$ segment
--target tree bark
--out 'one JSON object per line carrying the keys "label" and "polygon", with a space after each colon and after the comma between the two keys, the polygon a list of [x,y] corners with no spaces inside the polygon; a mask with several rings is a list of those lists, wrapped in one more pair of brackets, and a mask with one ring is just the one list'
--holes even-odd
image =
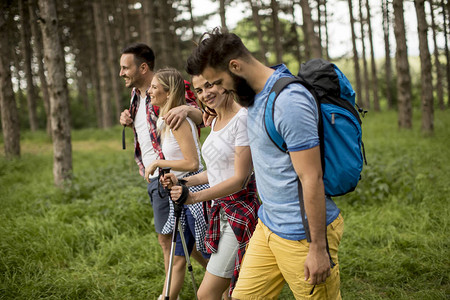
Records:
{"label": "tree bark", "polygon": [[438,100],[438,106],[441,110],[445,109],[443,93],[442,76],[441,68],[441,64],[439,58],[439,51],[437,43],[437,27],[435,21],[434,9],[433,0],[429,1],[431,15],[432,29],[433,37],[434,53],[434,57],[436,72],[436,88]]}
{"label": "tree bark", "polygon": [[295,12],[295,7],[296,1],[294,0],[292,2],[291,12],[292,18],[291,28],[292,36],[293,34],[295,40],[294,41],[295,48],[294,53],[297,60],[300,64],[302,61],[302,56],[300,46],[300,41],[299,36],[297,30],[298,25],[297,25],[296,21]]}
{"label": "tree bark", "polygon": [[113,125],[112,120],[111,112],[110,89],[108,83],[110,79],[108,77],[109,74],[107,66],[108,64],[106,56],[105,49],[107,47],[105,39],[105,34],[103,29],[105,25],[105,22],[102,22],[102,16],[100,4],[97,1],[92,3],[94,18],[97,53],[96,61],[97,63],[97,69],[99,77],[100,87],[101,110],[102,112],[102,128],[108,128]]}
{"label": "tree bark", "polygon": [[20,133],[19,118],[11,80],[11,76],[10,61],[12,61],[10,47],[11,45],[8,40],[8,31],[11,30],[11,20],[6,17],[12,18],[12,15],[7,7],[3,4],[0,7],[0,87],[0,104],[2,128],[5,156],[8,160],[20,156]]}
{"label": "tree bark", "polygon": [[412,102],[411,81],[407,51],[406,37],[405,28],[403,6],[403,0],[393,0],[394,16],[394,32],[396,40],[396,59],[397,81],[398,116],[398,124],[400,128],[408,129],[412,129]]}
{"label": "tree bark", "polygon": [[382,0],[382,5],[383,21],[382,21],[384,41],[385,51],[385,76],[386,90],[387,106],[389,110],[392,109],[394,102],[393,96],[392,81],[392,66],[390,54],[390,42],[389,40],[390,22],[389,5],[388,0]]}
{"label": "tree bark", "polygon": [[324,16],[324,23],[323,21],[325,32],[325,53],[327,60],[330,60],[329,51],[329,41],[328,22],[328,13],[327,4],[326,0],[323,0],[324,12],[323,10]]}
{"label": "tree bark", "polygon": [[151,25],[150,5],[149,1],[150,2],[154,0],[144,0],[142,2],[143,28],[143,37],[142,41],[151,47],[152,45],[152,33],[154,29]]}
{"label": "tree bark", "polygon": [[64,183],[71,179],[72,171],[72,157],[69,101],[66,76],[65,75],[65,70],[64,51],[61,42],[58,30],[58,21],[55,0],[38,0],[41,19],[40,23],[43,39],[44,53],[45,61],[48,71],[48,79],[50,98],[50,102],[54,162],[53,167],[54,181],[56,185],[62,187]]}
{"label": "tree bark", "polygon": [[169,15],[169,10],[170,8],[166,1],[160,1],[159,4],[160,26],[160,31],[159,29],[160,34],[161,46],[161,64],[165,66],[174,61],[171,56],[170,45],[170,40]]}
{"label": "tree bark", "polygon": [[[450,109],[450,54],[448,42],[449,38],[448,37],[448,29],[450,25],[449,18],[448,20],[449,14],[449,10],[446,11],[444,1],[441,1],[443,19],[444,34],[445,46],[446,65],[447,91],[447,105]],[[447,8],[449,4],[450,6],[450,1],[447,0]]]}
{"label": "tree bark", "polygon": [[322,51],[320,42],[319,38],[314,31],[314,24],[311,15],[311,11],[310,6],[307,0],[300,0],[300,4],[302,8],[303,22],[304,31],[305,35],[308,35],[308,40],[305,39],[305,45],[308,50],[304,52],[311,54],[306,59],[315,58],[322,58]]}
{"label": "tree bark", "polygon": [[131,39],[130,28],[129,19],[128,2],[123,1],[119,1],[119,3],[122,14],[124,40],[124,44],[127,45],[131,43]]}
{"label": "tree bark", "polygon": [[356,86],[356,101],[358,105],[362,106],[362,100],[359,93],[360,93],[362,89],[361,88],[360,69],[359,64],[358,53],[356,43],[356,37],[354,25],[355,22],[353,14],[353,7],[352,0],[348,0],[349,9],[350,23],[352,39],[353,53],[353,58],[355,74]]}
{"label": "tree bark", "polygon": [[373,34],[372,30],[371,17],[370,9],[369,0],[366,0],[367,19],[370,48],[371,62],[372,82],[373,102],[374,106],[374,110],[378,112],[380,111],[380,106],[378,94],[378,85],[377,70],[375,58],[373,39]]}
{"label": "tree bark", "polygon": [[428,25],[426,19],[424,4],[425,0],[414,0],[418,23],[419,44],[421,67],[421,98],[422,108],[421,106],[422,114],[422,132],[428,135],[433,133],[434,129],[434,115],[433,96],[432,77],[431,73],[432,71],[431,58],[429,50],[427,37]]}
{"label": "tree bark", "polygon": [[276,63],[278,64],[283,62],[283,57],[282,59],[283,54],[283,50],[281,38],[281,31],[280,24],[278,16],[278,4],[276,0],[271,0],[272,18],[272,20],[274,28],[275,48],[276,52]]}
{"label": "tree bark", "polygon": [[195,27],[195,22],[193,14],[192,3],[192,1],[190,0],[188,0],[187,3],[189,13],[190,17],[189,22],[190,27],[192,36],[192,40],[194,41],[196,40]]}
{"label": "tree bark", "polygon": [[370,91],[371,87],[368,73],[368,69],[366,56],[365,35],[365,19],[363,15],[362,8],[362,0],[358,0],[359,6],[360,25],[361,37],[362,52],[363,68],[363,79],[362,83],[363,83],[364,96],[362,96],[363,102],[363,104],[366,109],[370,109]]}
{"label": "tree bark", "polygon": [[120,96],[120,92],[118,80],[119,79],[117,69],[117,59],[114,54],[116,52],[114,48],[114,44],[112,40],[111,25],[108,16],[108,11],[105,0],[102,0],[102,4],[103,8],[102,10],[103,14],[103,19],[105,23],[104,27],[105,29],[105,33],[107,53],[107,60],[109,69],[110,77],[110,92],[114,101],[115,113],[115,119],[119,117],[122,111],[122,108]]}
{"label": "tree bark", "polygon": [[222,29],[227,30],[228,30],[226,23],[226,18],[225,1],[227,0],[219,0],[219,13],[221,21],[221,25]]}
{"label": "tree bark", "polygon": [[30,32],[30,28],[28,8],[28,3],[24,0],[19,0],[20,21],[21,27],[20,31],[21,33],[21,41],[23,53],[24,65],[24,69],[27,86],[26,85],[27,95],[27,102],[30,130],[34,132],[38,129],[38,123],[36,105],[36,95],[34,87],[32,70],[31,65],[31,61],[32,53],[30,41],[31,36]]}
{"label": "tree bark", "polygon": [[249,3],[251,7],[252,13],[252,18],[257,30],[257,35],[259,44],[259,48],[260,58],[267,66],[269,64],[266,56],[267,50],[266,44],[265,43],[263,39],[263,35],[260,18],[259,13],[259,6],[252,0],[248,0]]}
{"label": "tree bark", "polygon": [[43,102],[46,115],[46,131],[49,136],[51,136],[51,128],[50,105],[50,98],[48,90],[47,80],[45,74],[45,67],[43,63],[43,56],[42,51],[43,47],[42,40],[42,35],[38,27],[38,23],[36,13],[37,5],[36,0],[29,0],[29,11],[31,27],[32,36],[34,37],[34,47],[33,49],[37,59],[38,65],[38,70],[40,85],[40,89],[42,93]]}

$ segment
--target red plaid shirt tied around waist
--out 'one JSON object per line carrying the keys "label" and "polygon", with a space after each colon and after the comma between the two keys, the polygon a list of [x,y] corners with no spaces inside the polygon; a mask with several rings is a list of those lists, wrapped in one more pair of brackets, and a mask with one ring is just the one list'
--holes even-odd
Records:
{"label": "red plaid shirt tied around waist", "polygon": [[257,197],[256,184],[253,174],[245,189],[231,195],[218,199],[214,200],[214,206],[211,207],[209,214],[209,226],[205,241],[205,243],[208,253],[213,253],[217,252],[220,236],[220,209],[223,209],[228,219],[228,221],[239,243],[239,247],[235,263],[234,273],[231,279],[230,288],[230,295],[237,281],[240,269],[241,262],[245,252],[246,246],[255,229],[257,221],[257,213],[260,203]]}

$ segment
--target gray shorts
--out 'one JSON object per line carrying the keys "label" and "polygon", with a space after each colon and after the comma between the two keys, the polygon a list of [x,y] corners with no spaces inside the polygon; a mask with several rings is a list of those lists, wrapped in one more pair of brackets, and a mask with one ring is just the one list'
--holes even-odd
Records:
{"label": "gray shorts", "polygon": [[211,254],[210,260],[207,265],[207,271],[212,274],[220,277],[227,278],[231,278],[234,271],[235,261],[237,257],[239,246],[237,239],[232,229],[222,208],[221,207],[220,214],[220,237],[218,247],[218,252]]}
{"label": "gray shorts", "polygon": [[[155,231],[160,234],[162,233],[162,230],[169,217],[169,194],[162,186],[158,184],[159,180],[157,178],[153,180],[148,185],[148,192],[153,209]],[[159,186],[159,192],[157,191]]]}

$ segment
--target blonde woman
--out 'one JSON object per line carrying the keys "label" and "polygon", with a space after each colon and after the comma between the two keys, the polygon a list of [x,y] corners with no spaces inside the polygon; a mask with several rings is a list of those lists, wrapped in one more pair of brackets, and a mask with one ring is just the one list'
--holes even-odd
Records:
{"label": "blonde woman", "polygon": [[[161,159],[154,160],[145,169],[145,178],[149,178],[158,168],[170,168],[173,173],[180,178],[194,175],[203,170],[200,157],[200,152],[196,125],[188,116],[177,129],[170,129],[160,117],[157,122],[157,127],[161,141]],[[155,73],[149,90],[151,104],[160,108],[160,116],[164,116],[171,109],[185,104],[185,88],[184,81],[180,73],[174,69],[161,69]],[[206,253],[206,249],[203,242],[205,237],[206,223],[203,212],[203,205],[199,203],[195,205],[184,206],[182,211],[181,220],[184,230],[184,234],[190,255],[195,243],[199,251]],[[184,281],[186,258],[181,243],[181,239],[178,234],[173,266],[173,272],[170,290],[170,299],[177,299]],[[172,232],[174,225],[173,205],[170,203],[169,217],[162,230],[162,234],[168,234]],[[166,274],[168,270],[170,251],[164,251],[164,257]],[[191,191],[199,191],[208,185],[193,187]],[[165,289],[162,294],[165,295]]]}

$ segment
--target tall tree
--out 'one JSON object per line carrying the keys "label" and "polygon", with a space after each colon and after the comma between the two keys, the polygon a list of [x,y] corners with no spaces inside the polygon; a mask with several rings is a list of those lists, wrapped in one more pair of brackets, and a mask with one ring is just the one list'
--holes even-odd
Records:
{"label": "tall tree", "polygon": [[431,19],[433,38],[434,52],[433,52],[435,64],[436,72],[436,88],[438,100],[438,105],[441,110],[445,109],[443,93],[442,76],[441,68],[441,64],[439,58],[439,49],[437,43],[437,26],[435,20],[435,18],[433,0],[429,0]]}
{"label": "tall tree", "polygon": [[119,84],[118,79],[117,63],[120,59],[116,56],[117,51],[115,47],[115,43],[113,42],[112,29],[111,30],[112,24],[110,20],[110,16],[108,12],[110,10],[106,3],[106,1],[102,0],[102,5],[103,7],[102,12],[102,16],[105,23],[104,30],[105,28],[105,34],[107,53],[106,53],[109,70],[110,78],[110,95],[111,93],[114,100],[115,114],[116,118],[115,119],[119,117],[122,109]]}
{"label": "tall tree", "polygon": [[141,29],[143,33],[143,35],[141,41],[145,43],[151,47],[152,42],[152,38],[154,27],[152,27],[151,22],[151,10],[152,2],[155,0],[145,0],[143,1],[142,2],[142,11],[141,15],[143,16],[141,24],[142,28]]}
{"label": "tall tree", "polygon": [[[444,1],[441,1],[442,12],[443,18],[444,38],[445,44],[446,68],[447,88],[447,104],[449,108],[450,106],[450,54],[448,42],[449,39],[448,30],[450,22],[448,22],[449,20],[449,12],[448,8],[447,11],[445,5]],[[450,4],[450,1],[447,0],[447,8]]]}
{"label": "tall tree", "polygon": [[120,10],[122,14],[123,28],[123,32],[124,44],[127,45],[132,42],[131,41],[130,27],[129,20],[129,15],[128,2],[126,1],[119,1],[119,4]]}
{"label": "tall tree", "polygon": [[393,0],[394,18],[394,32],[396,40],[396,57],[397,83],[398,114],[398,124],[400,128],[411,129],[412,127],[412,101],[411,80],[410,71],[407,53],[407,48],[405,26],[404,19],[403,0]]}
{"label": "tall tree", "polygon": [[300,62],[302,61],[302,56],[300,46],[300,41],[299,36],[297,30],[298,26],[296,20],[295,12],[296,0],[292,0],[291,11],[292,20],[291,25],[291,30],[293,38],[294,50],[295,56],[297,61]]}
{"label": "tall tree", "polygon": [[47,64],[50,100],[51,118],[54,162],[53,167],[54,181],[57,186],[61,186],[71,178],[72,168],[72,159],[71,136],[70,124],[69,101],[65,69],[64,52],[59,34],[55,0],[39,0],[40,20],[40,25],[43,37],[44,55],[46,66]]}
{"label": "tall tree", "polygon": [[10,49],[11,44],[8,38],[8,31],[11,31],[11,21],[13,17],[9,8],[4,3],[0,5],[0,87],[0,102],[1,118],[5,155],[8,159],[20,156],[20,130],[18,113],[12,85],[10,64],[12,52]]}
{"label": "tall tree", "polygon": [[418,23],[419,44],[421,67],[421,81],[422,125],[422,132],[426,134],[431,134],[434,130],[434,114],[433,97],[432,76],[431,74],[432,68],[427,36],[428,26],[426,19],[424,4],[425,0],[414,0]]}
{"label": "tall tree", "polygon": [[303,23],[303,27],[305,39],[305,52],[307,59],[314,58],[318,58],[322,57],[322,53],[321,44],[319,38],[314,30],[314,23],[311,14],[311,9],[308,0],[300,0],[300,4],[302,9]]}
{"label": "tall tree", "polygon": [[394,100],[393,100],[392,77],[392,67],[390,53],[390,42],[389,38],[390,26],[390,16],[389,5],[388,0],[382,0],[381,4],[382,6],[382,12],[383,16],[382,23],[384,40],[385,56],[385,73],[386,93],[387,103],[388,109],[392,109]]}
{"label": "tall tree", "polygon": [[193,14],[192,4],[192,0],[188,0],[187,4],[188,6],[189,16],[190,14],[189,24],[191,31],[192,36],[192,40],[196,40],[195,26],[195,22]]}
{"label": "tall tree", "polygon": [[159,4],[160,27],[159,33],[160,31],[161,49],[161,63],[165,66],[174,61],[171,56],[172,52],[170,50],[170,45],[171,39],[170,34],[169,15],[169,11],[171,8],[166,1],[160,1]]}
{"label": "tall tree", "polygon": [[349,9],[350,23],[352,39],[353,53],[353,60],[355,73],[356,87],[356,96],[357,94],[356,100],[358,104],[358,105],[362,106],[362,100],[359,94],[361,91],[361,86],[360,71],[358,53],[356,43],[356,35],[354,26],[355,22],[355,20],[353,14],[353,7],[352,0],[348,0]]}
{"label": "tall tree", "polygon": [[371,87],[368,73],[368,69],[366,56],[365,35],[365,19],[363,15],[362,6],[363,5],[362,0],[358,0],[359,8],[360,23],[361,39],[362,50],[363,70],[363,79],[362,83],[363,83],[364,96],[362,97],[363,101],[363,104],[366,109],[370,109],[370,91]]}
{"label": "tall tree", "polygon": [[219,0],[219,13],[221,21],[221,27],[226,30],[228,29],[226,23],[226,8],[225,10],[226,4],[226,0]]}
{"label": "tall tree", "polygon": [[175,21],[176,18],[178,13],[173,5],[170,6],[169,15],[169,30],[171,39],[171,43],[170,50],[171,48],[173,53],[172,55],[173,59],[171,64],[170,65],[176,68],[181,69],[183,68],[184,64],[182,57],[180,41],[180,39],[176,34],[179,24],[180,23]]}
{"label": "tall tree", "polygon": [[97,55],[96,59],[97,65],[97,71],[99,76],[100,90],[101,107],[102,115],[102,128],[108,128],[113,125],[112,121],[111,108],[109,81],[110,81],[108,68],[108,64],[106,55],[105,50],[107,46],[106,44],[104,28],[106,24],[105,23],[102,17],[102,11],[98,0],[92,3],[94,18]]}
{"label": "tall tree", "polygon": [[45,69],[43,61],[43,57],[42,48],[43,48],[42,41],[42,35],[38,27],[38,23],[36,14],[37,4],[37,0],[28,0],[31,29],[32,35],[34,39],[33,48],[34,53],[35,53],[38,65],[38,70],[40,85],[40,89],[42,93],[43,102],[46,115],[46,130],[47,134],[51,136],[51,128],[50,105],[50,98],[48,90],[47,80],[45,74]]}
{"label": "tall tree", "polygon": [[283,61],[282,57],[283,53],[283,47],[281,37],[281,33],[280,22],[278,16],[278,10],[279,12],[278,4],[276,0],[271,0],[272,20],[274,28],[275,47],[276,57],[276,63],[282,63]]}
{"label": "tall tree", "polygon": [[323,24],[325,32],[325,55],[328,61],[329,59],[330,61],[329,50],[329,41],[328,22],[328,16],[327,1],[325,0],[320,0],[322,1],[322,5],[324,9],[323,12],[323,20],[324,18]]}
{"label": "tall tree", "polygon": [[23,53],[24,65],[24,69],[27,85],[26,83],[29,123],[31,131],[36,131],[38,128],[38,123],[36,107],[36,95],[33,81],[33,77],[31,65],[32,50],[31,49],[30,39],[31,35],[30,30],[28,4],[26,0],[19,0],[20,22],[21,41]]}
{"label": "tall tree", "polygon": [[373,100],[374,106],[374,110],[376,111],[380,111],[380,107],[378,93],[378,85],[377,70],[375,58],[373,39],[373,34],[372,30],[371,17],[370,9],[369,0],[366,0],[366,16],[368,27],[368,31],[370,46],[371,65],[371,69],[372,77],[371,75],[372,82]]}
{"label": "tall tree", "polygon": [[259,5],[257,0],[256,2],[253,0],[248,0],[249,3],[252,11],[252,18],[257,30],[257,34],[259,45],[259,51],[260,57],[264,62],[267,66],[269,64],[266,56],[267,50],[266,44],[263,38],[263,34],[260,17],[259,14]]}

